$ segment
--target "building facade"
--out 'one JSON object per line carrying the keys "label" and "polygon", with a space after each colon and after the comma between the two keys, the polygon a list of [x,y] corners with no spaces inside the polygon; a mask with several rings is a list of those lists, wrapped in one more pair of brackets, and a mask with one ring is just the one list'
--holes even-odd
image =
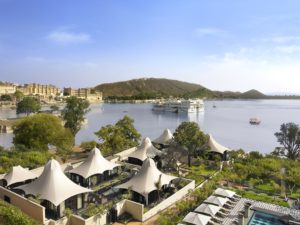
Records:
{"label": "building facade", "polygon": [[100,92],[93,90],[90,88],[84,88],[74,89],[70,87],[68,88],[64,88],[63,94],[65,95],[63,96],[74,96],[80,98],[85,99],[91,102],[95,102],[102,101],[102,92]]}
{"label": "building facade", "polygon": [[31,84],[25,84],[17,87],[17,90],[21,91],[24,95],[33,95],[50,96],[56,96],[60,94],[61,92],[60,88],[57,87],[53,85],[46,85],[33,83]]}
{"label": "building facade", "polygon": [[9,83],[2,83],[4,84],[0,84],[0,95],[7,94],[14,94],[16,90],[16,85]]}

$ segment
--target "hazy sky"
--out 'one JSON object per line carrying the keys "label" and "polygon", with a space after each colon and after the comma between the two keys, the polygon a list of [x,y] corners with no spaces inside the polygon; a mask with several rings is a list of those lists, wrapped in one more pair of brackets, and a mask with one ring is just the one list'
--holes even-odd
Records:
{"label": "hazy sky", "polygon": [[143,77],[164,77],[198,83],[215,90],[236,90],[245,91],[251,88],[255,88],[264,92],[293,92],[300,93],[300,2],[296,0],[191,0],[91,0],[87,1],[71,0],[0,0],[0,80],[22,83],[29,82],[51,83],[60,86],[93,86],[100,83]]}

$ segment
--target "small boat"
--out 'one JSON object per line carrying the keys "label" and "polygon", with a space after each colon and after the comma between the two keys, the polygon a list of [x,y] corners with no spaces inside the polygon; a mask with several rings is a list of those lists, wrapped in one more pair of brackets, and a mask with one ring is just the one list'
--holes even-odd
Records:
{"label": "small boat", "polygon": [[216,105],[213,105],[213,108],[216,108]]}
{"label": "small boat", "polygon": [[249,123],[252,125],[259,125],[261,122],[262,121],[258,118],[250,118]]}

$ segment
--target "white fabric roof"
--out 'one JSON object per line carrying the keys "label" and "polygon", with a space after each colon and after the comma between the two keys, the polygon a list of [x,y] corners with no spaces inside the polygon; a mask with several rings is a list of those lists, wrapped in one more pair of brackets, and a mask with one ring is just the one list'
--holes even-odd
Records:
{"label": "white fabric roof", "polygon": [[82,193],[91,192],[92,190],[82,187],[74,183],[63,173],[59,164],[55,159],[51,159],[46,164],[42,173],[40,177],[31,183],[17,187],[24,191],[26,195],[30,194],[36,196],[37,196],[41,199],[47,200],[57,206],[65,200],[71,197]]}
{"label": "white fabric roof", "polygon": [[204,215],[195,213],[193,212],[188,213],[184,218],[183,221],[189,223],[197,225],[206,225],[211,219],[211,217],[209,216]]}
{"label": "white fabric roof", "polygon": [[139,172],[128,181],[127,182],[116,187],[117,188],[123,189],[127,189],[132,188],[130,189],[146,197],[149,193],[157,189],[155,185],[159,180],[160,178],[161,186],[169,184],[171,181],[177,178],[173,176],[167,175],[158,170],[153,159],[149,158],[147,158],[143,163],[143,164]]}
{"label": "white fabric roof", "polygon": [[210,133],[209,138],[209,142],[208,144],[210,148],[209,152],[216,152],[222,154],[224,154],[225,151],[230,151],[230,149],[226,147],[223,146],[217,142],[216,141]]}
{"label": "white fabric roof", "polygon": [[228,199],[226,198],[214,196],[210,196],[203,202],[208,203],[209,203],[217,205],[221,207],[227,203]]}
{"label": "white fabric roof", "polygon": [[154,143],[163,144],[169,144],[173,139],[173,135],[169,129],[165,129],[163,133],[157,138],[153,141]]}
{"label": "white fabric roof", "polygon": [[217,188],[214,192],[215,195],[219,195],[220,196],[232,198],[236,193],[233,191],[228,190],[220,188]]}
{"label": "white fabric roof", "polygon": [[147,136],[142,142],[140,146],[137,147],[135,151],[129,154],[128,157],[130,157],[138,159],[142,161],[144,161],[147,157],[153,158],[156,156],[161,154],[161,151],[160,151],[153,146],[150,139]]}
{"label": "white fabric roof", "polygon": [[71,173],[77,174],[81,176],[86,179],[87,178],[93,175],[97,174],[101,174],[108,170],[112,170],[119,165],[111,162],[104,158],[101,153],[99,149],[95,147],[89,154],[88,158],[81,164],[77,167],[69,171]]}
{"label": "white fabric roof", "polygon": [[207,214],[213,216],[222,208],[220,206],[216,206],[211,204],[203,203],[194,210],[196,212]]}
{"label": "white fabric roof", "polygon": [[22,182],[33,179],[37,178],[38,176],[33,173],[27,169],[24,168],[19,165],[12,168],[8,173],[4,175],[3,179],[6,180],[7,184],[7,186],[20,182]]}

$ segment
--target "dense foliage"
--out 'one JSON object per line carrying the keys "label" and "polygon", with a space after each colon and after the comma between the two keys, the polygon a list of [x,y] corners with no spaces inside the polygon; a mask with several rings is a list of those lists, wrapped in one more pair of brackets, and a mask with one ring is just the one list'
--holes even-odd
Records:
{"label": "dense foliage", "polygon": [[70,130],[63,127],[61,119],[53,115],[49,114],[41,114],[43,113],[20,119],[13,127],[13,131],[14,135],[13,142],[16,145],[20,145],[24,146],[29,149],[48,150],[49,145],[53,145],[60,149],[71,149],[74,143],[74,138],[71,133]]}
{"label": "dense foliage", "polygon": [[285,156],[290,159],[294,160],[300,158],[300,126],[294,123],[285,123],[281,125],[280,130],[280,131],[275,133],[275,135],[278,141],[283,147],[280,147],[276,149],[273,153],[274,155]]}
{"label": "dense foliage", "polygon": [[0,101],[12,101],[13,100],[11,95],[5,94],[0,96]]}
{"label": "dense foliage", "polygon": [[194,122],[182,122],[177,128],[174,134],[174,138],[175,142],[186,148],[188,157],[188,165],[191,166],[191,157],[196,154],[197,151],[201,151],[205,149],[207,145],[208,139],[208,138],[200,129],[198,124]]}
{"label": "dense foliage", "polygon": [[28,115],[32,113],[36,113],[37,112],[41,109],[41,105],[39,100],[37,98],[31,97],[24,97],[21,101],[17,103],[17,108],[16,110],[17,114],[24,113]]}
{"label": "dense foliage", "polygon": [[21,211],[21,210],[15,207],[0,200],[0,224],[3,225],[36,225],[40,224],[36,221],[32,219]]}
{"label": "dense foliage", "polygon": [[138,145],[139,141],[141,137],[140,133],[135,129],[134,124],[134,120],[127,116],[124,116],[123,119],[119,120],[115,125],[108,125],[103,127],[98,131],[94,133],[99,137],[101,150],[103,151],[103,154],[114,154],[121,151]]}
{"label": "dense foliage", "polygon": [[84,119],[85,114],[89,111],[89,102],[86,100],[77,98],[73,96],[66,99],[66,105],[62,112],[62,115],[65,122],[65,127],[70,129],[73,135],[75,136],[80,129],[85,118]]}

